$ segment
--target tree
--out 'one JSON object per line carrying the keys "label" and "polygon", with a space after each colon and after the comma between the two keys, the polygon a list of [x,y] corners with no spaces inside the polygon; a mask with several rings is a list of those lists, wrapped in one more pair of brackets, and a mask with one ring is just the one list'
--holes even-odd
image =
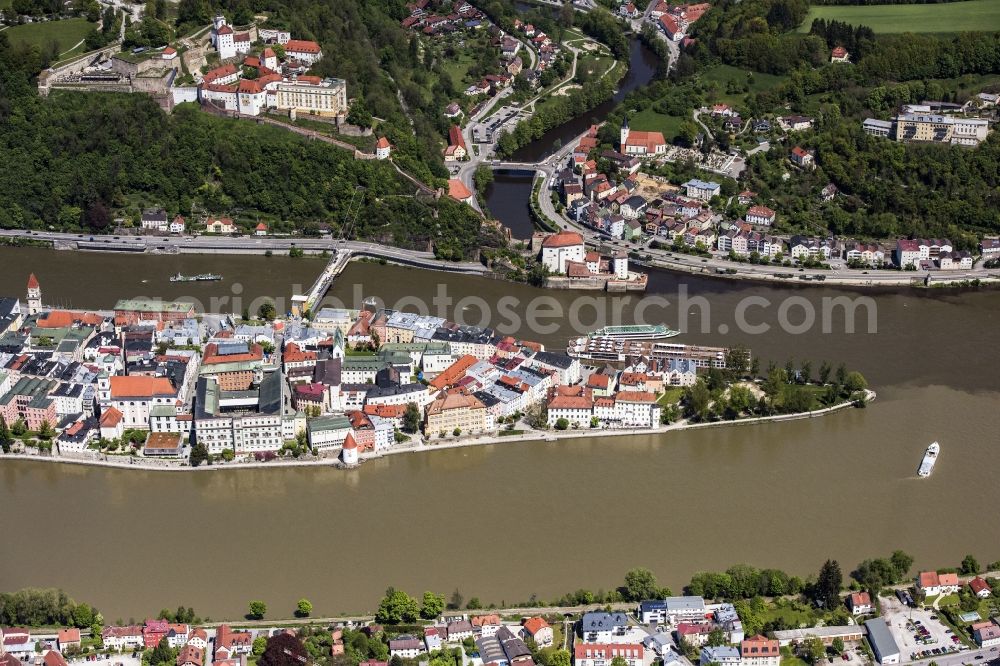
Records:
{"label": "tree", "polygon": [[454,429],[452,433],[454,437],[459,437],[461,434],[461,428],[458,427],[454,428]]}
{"label": "tree", "polygon": [[750,351],[745,345],[737,345],[726,350],[725,360],[727,373],[731,380],[738,379],[746,375],[750,368]]}
{"label": "tree", "polygon": [[624,657],[619,655],[614,657],[611,663],[611,666],[628,666],[628,661]]}
{"label": "tree", "polygon": [[868,386],[867,381],[861,373],[856,371],[852,371],[846,375],[845,380],[843,383],[845,390],[852,394],[856,392],[865,390]]}
{"label": "tree", "polygon": [[3,453],[9,453],[11,449],[11,445],[13,440],[11,433],[5,418],[0,414],[0,449],[2,449]]}
{"label": "tree", "polygon": [[548,666],[570,666],[571,660],[569,651],[564,649],[559,649],[552,652],[549,656]]}
{"label": "tree", "polygon": [[464,598],[457,587],[453,592],[450,598],[447,606],[449,610],[456,610],[461,609],[464,601]]}
{"label": "tree", "polygon": [[622,595],[627,601],[640,601],[656,597],[659,591],[656,579],[654,575],[649,569],[643,568],[635,568],[628,571],[625,576],[623,589],[621,589]]}
{"label": "tree", "polygon": [[267,637],[260,635],[254,639],[252,646],[252,651],[253,655],[258,657],[262,655],[266,649],[267,643]]}
{"label": "tree", "polygon": [[804,646],[806,656],[811,663],[816,664],[825,658],[826,650],[822,640],[818,638],[814,638],[807,640]]}
{"label": "tree", "polygon": [[556,420],[555,427],[558,430],[568,430],[570,423],[566,418],[562,417]]}
{"label": "tree", "polygon": [[302,598],[297,603],[296,609],[295,613],[297,617],[307,617],[313,612],[313,605],[307,598]]}
{"label": "tree", "polygon": [[913,564],[914,558],[902,550],[895,550],[890,557],[890,561],[893,566],[896,576],[897,582],[906,578]]}
{"label": "tree", "polygon": [[373,119],[372,115],[366,106],[363,99],[359,97],[354,102],[348,111],[347,118],[347,123],[366,129],[372,126]]}
{"label": "tree", "polygon": [[163,637],[150,653],[149,662],[152,666],[157,666],[160,664],[173,664],[176,658],[176,652],[170,646],[166,637]]}
{"label": "tree", "polygon": [[47,441],[52,439],[55,434],[54,430],[52,426],[47,420],[43,420],[39,427],[38,434],[39,438]]}
{"label": "tree", "polygon": [[835,560],[827,560],[821,568],[817,580],[813,587],[813,598],[824,607],[831,610],[839,606],[840,602],[840,594],[843,578],[839,563]]}
{"label": "tree", "polygon": [[844,652],[845,646],[843,639],[837,636],[832,642],[832,647],[835,653],[839,655]]}
{"label": "tree", "polygon": [[94,615],[93,610],[89,604],[81,603],[76,606],[73,610],[73,625],[76,627],[81,629],[90,627],[94,620]]}
{"label": "tree", "polygon": [[248,615],[250,619],[257,620],[263,619],[266,613],[267,609],[266,603],[259,600],[253,600],[249,602],[248,609],[249,610]]}
{"label": "tree", "polygon": [[964,557],[961,564],[960,573],[967,575],[971,575],[979,573],[980,569],[980,566],[976,558],[973,555],[969,554]]}
{"label": "tree", "polygon": [[422,419],[419,407],[413,402],[408,402],[403,415],[403,423],[402,430],[407,433],[412,434],[418,432]]}
{"label": "tree", "polygon": [[208,460],[209,454],[206,445],[199,443],[192,446],[189,458],[190,465],[193,467],[197,467]]}
{"label": "tree", "polygon": [[818,378],[820,383],[824,385],[828,383],[832,369],[831,365],[828,361],[824,360],[820,365]]}
{"label": "tree", "polygon": [[445,608],[444,596],[435,594],[429,591],[425,591],[423,595],[422,602],[419,613],[421,618],[428,620],[437,619]]}
{"label": "tree", "polygon": [[720,626],[717,626],[710,631],[707,641],[709,646],[716,647],[726,645],[726,638],[725,633]]}
{"label": "tree", "polygon": [[466,607],[466,608],[470,610],[477,610],[483,608],[482,603],[478,597],[471,597]]}
{"label": "tree", "polygon": [[309,653],[298,637],[282,632],[268,639],[266,646],[258,661],[258,666],[301,666],[308,662]]}
{"label": "tree", "polygon": [[268,321],[273,321],[277,315],[277,311],[273,302],[268,301],[261,305],[258,310],[258,318]]}
{"label": "tree", "polygon": [[403,591],[391,587],[386,590],[385,596],[381,601],[376,614],[376,621],[385,624],[395,624],[414,622],[419,615],[420,608],[418,602]]}

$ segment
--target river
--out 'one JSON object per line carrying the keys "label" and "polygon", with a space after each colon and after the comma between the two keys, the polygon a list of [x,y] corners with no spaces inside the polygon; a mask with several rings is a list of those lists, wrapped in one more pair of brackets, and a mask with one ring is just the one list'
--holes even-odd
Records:
{"label": "river", "polygon": [[629,70],[619,83],[616,93],[607,101],[597,106],[588,112],[548,131],[538,139],[522,147],[513,153],[512,160],[519,162],[536,162],[540,161],[556,150],[556,140],[561,146],[586,131],[591,125],[601,122],[605,117],[627,94],[651,81],[658,71],[659,63],[657,56],[636,38],[631,38],[630,43]]}
{"label": "river", "polygon": [[[584,114],[548,131],[538,139],[522,147],[513,154],[512,159],[516,161],[538,162],[548,156],[560,146],[580,135],[591,125],[603,121],[609,112],[633,90],[648,83],[656,74],[659,64],[657,56],[634,37],[630,42],[629,69],[620,82],[618,89],[612,98]],[[518,239],[529,239],[534,229],[528,210],[533,175],[523,172],[496,170],[494,182],[486,190],[486,205],[492,216],[502,222],[511,232],[512,236]]]}
{"label": "river", "polygon": [[[759,297],[772,303],[754,310],[754,323],[776,324],[778,303],[790,297],[818,308],[824,298],[858,296],[840,289],[766,286],[653,272],[649,292],[676,302],[681,285],[710,304],[711,334],[685,334],[677,341],[750,345],[755,355],[781,363],[787,358],[842,361],[864,373],[879,394],[872,406],[807,421],[629,437],[507,444],[393,456],[348,472],[326,469],[238,470],[191,474],[170,474],[9,461],[0,463],[0,493],[5,541],[0,590],[53,584],[100,607],[108,619],[138,617],[182,604],[217,618],[239,616],[250,599],[264,599],[272,616],[288,616],[302,595],[312,600],[318,614],[371,610],[389,584],[418,595],[426,589],[499,603],[554,597],[580,587],[610,589],[631,566],[647,566],[677,591],[695,570],[723,568],[737,562],[780,567],[801,575],[813,574],[827,557],[839,558],[846,572],[862,559],[902,548],[915,555],[919,567],[955,566],[968,551],[984,562],[999,558],[1000,522],[990,517],[1000,498],[996,444],[1000,423],[997,356],[1000,292],[866,292],[877,308],[877,333],[720,334],[722,324],[732,324],[742,298]],[[443,284],[454,303],[444,311],[452,317],[477,315],[475,300],[519,299],[512,312],[524,318],[536,297],[546,297],[549,307],[566,308],[585,298],[600,307],[620,302],[625,321],[639,313],[640,302],[596,293],[553,292],[479,278],[371,264],[352,264],[333,286],[330,297],[350,303],[365,295],[380,295],[391,306],[404,297],[434,298]],[[39,260],[61,262],[66,279],[81,281],[94,255],[49,252],[12,271],[9,253],[3,254],[0,293],[22,295],[28,267],[38,271]],[[97,273],[85,280],[89,303],[100,306],[122,294],[116,272]],[[914,476],[924,448],[933,439],[942,442],[942,458],[929,480]],[[532,334],[523,323],[513,329],[558,348],[573,331],[559,318],[552,330]],[[149,277],[175,271],[172,257],[148,257],[140,268]],[[246,280],[269,267],[265,258],[247,257],[231,277]],[[675,327],[684,319],[674,306],[646,311]],[[78,292],[46,273],[41,285],[52,294]]]}
{"label": "river", "polygon": [[[143,297],[192,300],[203,311],[239,314],[245,306],[255,311],[263,298],[275,300],[279,304],[278,312],[287,311],[286,304],[294,293],[306,293],[325,266],[326,260],[315,257],[292,258],[284,256],[204,255],[188,254],[154,255],[56,251],[34,247],[16,248],[0,247],[0,284],[4,294],[17,295],[23,299],[27,276],[33,271],[40,282],[44,304],[53,307],[111,309],[117,299]],[[220,274],[224,280],[217,282],[171,282],[170,277],[178,273],[192,275],[210,272]]]}

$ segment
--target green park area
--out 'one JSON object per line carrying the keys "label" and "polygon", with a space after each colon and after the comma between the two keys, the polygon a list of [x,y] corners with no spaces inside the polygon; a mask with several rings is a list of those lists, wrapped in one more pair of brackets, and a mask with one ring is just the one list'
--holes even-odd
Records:
{"label": "green park area", "polygon": [[965,0],[967,1],[930,4],[843,5],[813,6],[799,28],[799,32],[808,32],[814,19],[838,20],[854,25],[866,25],[877,33],[950,33],[967,31],[1000,30],[1000,3],[996,0]]}
{"label": "green park area", "polygon": [[12,45],[36,45],[44,49],[53,42],[58,43],[60,55],[74,48],[88,33],[94,29],[95,25],[82,18],[72,18],[54,21],[32,23],[11,27],[4,31]]}
{"label": "green park area", "polygon": [[658,131],[662,133],[665,139],[669,142],[679,133],[680,126],[686,119],[685,117],[668,115],[660,113],[651,108],[647,108],[629,117],[629,124],[631,129],[639,131]]}
{"label": "green park area", "polygon": [[701,75],[702,81],[713,87],[715,91],[710,91],[707,96],[708,100],[715,103],[725,103],[731,106],[737,106],[743,103],[747,94],[762,91],[775,87],[785,79],[781,76],[751,71],[727,65],[718,65],[705,70]]}

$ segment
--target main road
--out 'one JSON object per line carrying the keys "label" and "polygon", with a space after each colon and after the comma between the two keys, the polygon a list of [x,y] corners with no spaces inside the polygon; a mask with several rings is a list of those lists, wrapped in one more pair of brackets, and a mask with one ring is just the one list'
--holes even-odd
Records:
{"label": "main road", "polygon": [[11,230],[0,230],[0,237],[33,239],[52,243],[57,248],[117,252],[211,254],[261,254],[299,249],[310,253],[348,251],[353,254],[385,259],[389,261],[439,270],[486,274],[490,270],[477,262],[451,262],[438,259],[429,251],[412,250],[368,242],[321,238],[265,236],[211,236],[207,235],[157,236],[145,236],[78,234],[51,231]]}

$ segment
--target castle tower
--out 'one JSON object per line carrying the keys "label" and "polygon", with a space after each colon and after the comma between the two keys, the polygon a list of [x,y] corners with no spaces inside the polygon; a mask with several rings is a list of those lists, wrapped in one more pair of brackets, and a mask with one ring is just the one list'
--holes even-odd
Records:
{"label": "castle tower", "polygon": [[616,279],[623,280],[628,280],[628,257],[627,253],[623,251],[619,251],[612,257],[612,266]]}
{"label": "castle tower", "polygon": [[620,152],[624,154],[626,150],[626,146],[628,137],[630,132],[628,123],[627,114],[623,120],[622,126],[620,132]]}
{"label": "castle tower", "polygon": [[41,293],[40,285],[35,275],[32,273],[29,277],[27,285],[27,306],[29,315],[36,315],[40,313],[42,308]]}

